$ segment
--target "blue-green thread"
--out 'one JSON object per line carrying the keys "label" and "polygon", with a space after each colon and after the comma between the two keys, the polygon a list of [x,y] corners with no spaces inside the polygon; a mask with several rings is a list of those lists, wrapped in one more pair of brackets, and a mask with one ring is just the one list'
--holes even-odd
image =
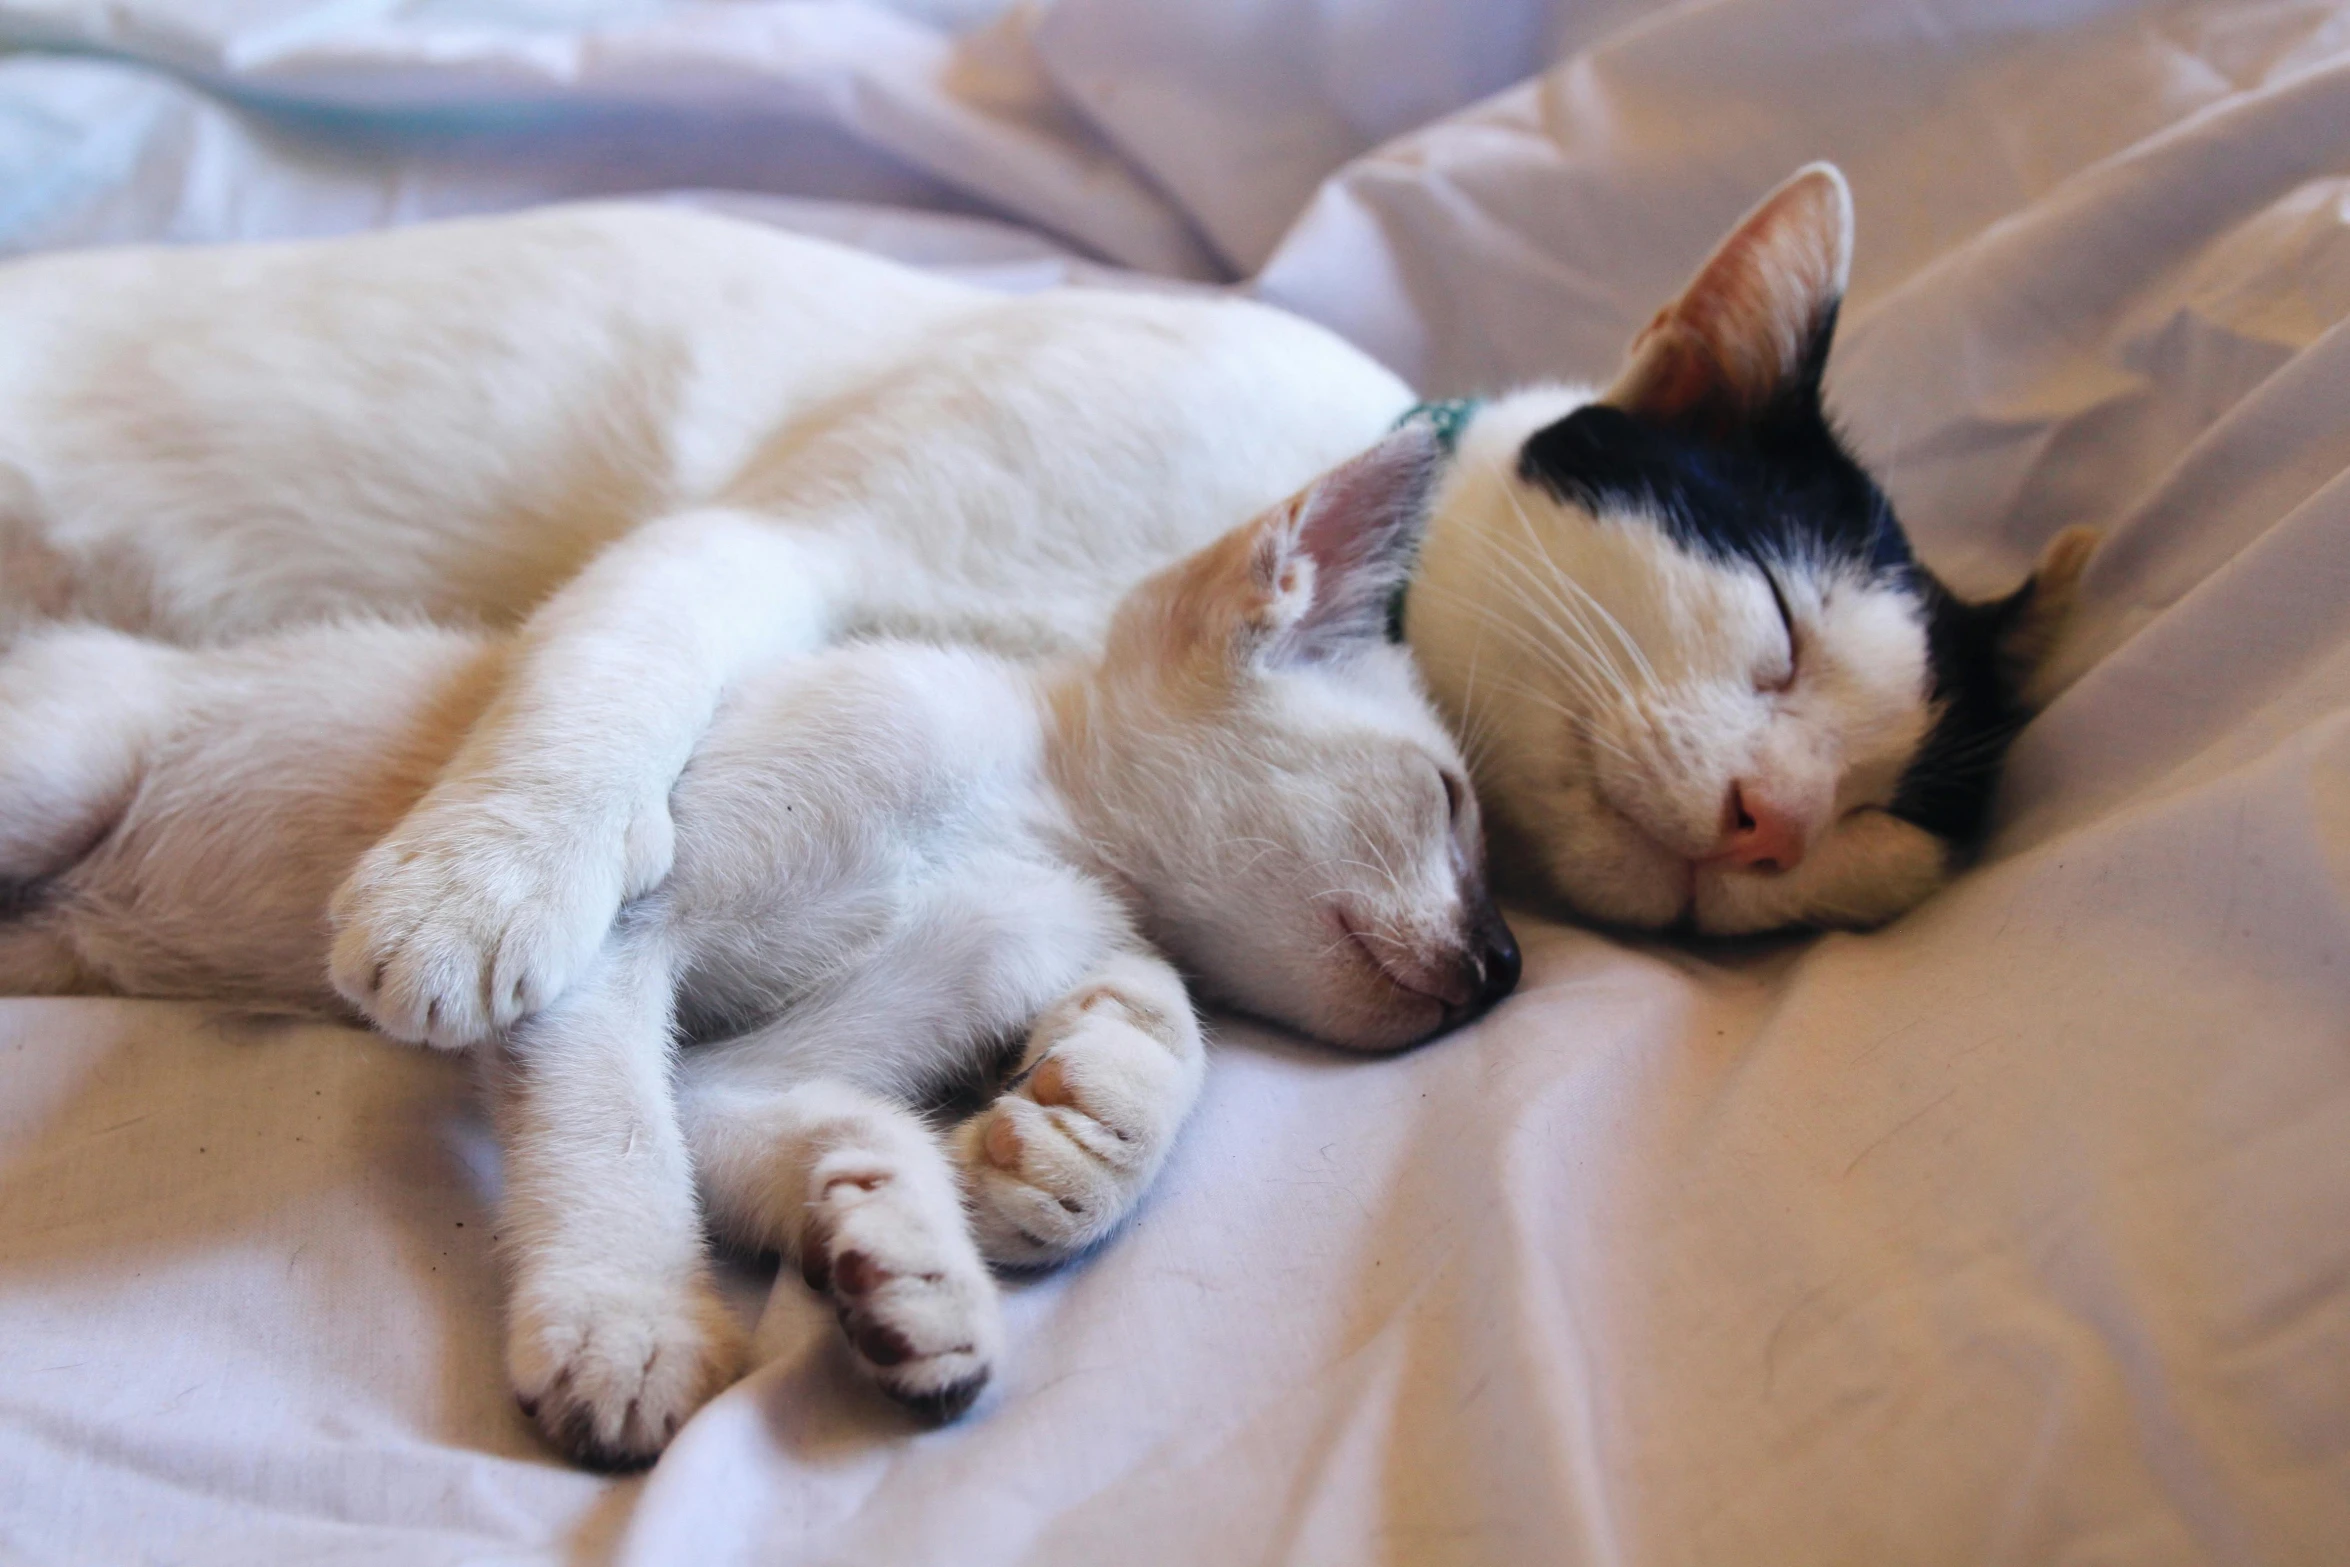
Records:
{"label": "blue-green thread", "polygon": [[1442,449],[1448,457],[1455,452],[1462,433],[1484,404],[1483,398],[1466,397],[1424,401],[1415,404],[1397,419],[1394,428],[1399,429],[1416,420],[1426,419],[1434,428]]}

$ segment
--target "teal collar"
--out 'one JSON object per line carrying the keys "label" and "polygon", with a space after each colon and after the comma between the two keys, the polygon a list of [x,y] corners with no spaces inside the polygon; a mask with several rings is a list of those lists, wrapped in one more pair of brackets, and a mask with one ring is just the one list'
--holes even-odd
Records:
{"label": "teal collar", "polygon": [[[1417,402],[1395,421],[1394,428],[1399,430],[1417,420],[1424,420],[1432,425],[1441,450],[1448,459],[1455,455],[1461,435],[1483,406],[1483,398],[1465,397]],[[1405,608],[1411,578],[1408,574],[1395,590],[1387,606],[1386,626],[1388,641],[1399,644],[1404,641]]]}
{"label": "teal collar", "polygon": [[1419,401],[1395,421],[1394,429],[1400,429],[1416,420],[1425,420],[1433,426],[1441,448],[1447,456],[1454,454],[1461,434],[1484,405],[1485,399],[1474,397]]}

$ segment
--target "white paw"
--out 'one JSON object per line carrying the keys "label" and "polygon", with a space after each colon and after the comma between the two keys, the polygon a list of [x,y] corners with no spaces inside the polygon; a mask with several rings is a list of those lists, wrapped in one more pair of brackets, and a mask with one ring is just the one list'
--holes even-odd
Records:
{"label": "white paw", "polygon": [[1065,1031],[1022,1079],[954,1132],[954,1146],[982,1251],[994,1261],[1028,1267],[1058,1261],[1102,1239],[1130,1211],[1157,1172],[1197,1091],[1199,1061],[1176,1053],[1133,1021],[1112,993],[1097,991],[1061,1024]]}
{"label": "white paw", "polygon": [[424,803],[367,854],[333,897],[331,975],[335,988],[391,1036],[453,1050],[482,1042],[555,999],[597,951],[624,899],[655,886],[668,872],[675,842],[665,800],[651,800],[627,817],[583,817],[524,797],[492,796]]}
{"label": "white paw", "polygon": [[687,1418],[737,1377],[744,1361],[744,1342],[738,1323],[706,1278],[697,1275],[680,1284],[560,1291],[550,1288],[518,1290],[509,1310],[508,1371],[518,1400],[553,1445],[579,1463],[606,1471],[641,1467],[653,1461]]}
{"label": "white paw", "polygon": [[892,1175],[877,1172],[834,1175],[813,1207],[799,1250],[802,1272],[810,1287],[829,1297],[857,1364],[890,1396],[932,1421],[950,1421],[967,1410],[986,1384],[1003,1345],[997,1288],[973,1246],[951,1198],[941,1194],[937,1214],[926,1214]]}

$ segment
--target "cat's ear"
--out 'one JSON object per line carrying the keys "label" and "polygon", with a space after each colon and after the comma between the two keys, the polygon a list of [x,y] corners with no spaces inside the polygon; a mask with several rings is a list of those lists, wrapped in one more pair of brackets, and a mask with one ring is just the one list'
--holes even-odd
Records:
{"label": "cat's ear", "polygon": [[1441,463],[1439,440],[1427,421],[1413,421],[1248,525],[1247,569],[1237,588],[1236,653],[1258,665],[1312,662],[1340,656],[1388,638],[1393,607],[1411,572]]}
{"label": "cat's ear", "polygon": [[2075,601],[2080,580],[2101,539],[2092,527],[2077,525],[2061,531],[2046,546],[2031,576],[2013,593],[1989,606],[1995,619],[1994,644],[2001,680],[2008,691],[2024,697],[2056,643]]}
{"label": "cat's ear", "polygon": [[1814,163],[1797,172],[1752,209],[1725,238],[1681,295],[1663,309],[1634,341],[1625,368],[1601,400],[1637,417],[1723,436],[1793,398],[1816,399],[1837,312],[1848,281],[1853,240],[1852,204],[1846,180],[1832,164]]}

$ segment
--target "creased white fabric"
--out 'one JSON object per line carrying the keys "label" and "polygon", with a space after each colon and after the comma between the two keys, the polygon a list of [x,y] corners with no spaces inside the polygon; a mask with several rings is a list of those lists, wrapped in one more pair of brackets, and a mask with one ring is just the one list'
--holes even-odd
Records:
{"label": "creased white fabric", "polygon": [[815,1307],[787,1288],[761,1331],[776,1362],[698,1417],[649,1480],[602,1482],[545,1458],[500,1384],[488,1156],[459,1068],[326,1028],[217,1028],[197,1010],[91,1002],[0,1002],[0,1556],[33,1562],[1292,1563],[2331,1562],[2350,1540],[2350,51],[2350,4],[1728,0],[1682,6],[1082,0],[1057,5],[308,3],[303,0],[0,0],[0,36],[94,50],[0,58],[0,247],[325,232],[623,189],[709,202],[1019,288],[1123,266],[1192,281],[1222,275],[1345,331],[1436,393],[1597,374],[1748,201],[1803,160],[1832,156],[1852,175],[1862,238],[1830,393],[1930,557],[1970,591],[2010,586],[2057,528],[2086,520],[2108,531],[2052,706],[2019,746],[1985,863],[1885,933],[1694,951],[1519,921],[1529,960],[1523,993],[1475,1030],[1395,1061],[1354,1062],[1231,1025],[1196,1123],[1138,1222],[1086,1266],[1014,1289],[1010,1367],[971,1421],[921,1434],[854,1384]]}

